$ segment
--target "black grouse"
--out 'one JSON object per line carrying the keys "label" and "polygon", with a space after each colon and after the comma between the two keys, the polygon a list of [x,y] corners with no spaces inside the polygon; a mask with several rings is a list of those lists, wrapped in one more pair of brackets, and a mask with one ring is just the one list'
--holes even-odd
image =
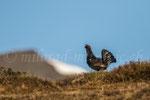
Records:
{"label": "black grouse", "polygon": [[90,45],[85,45],[87,56],[87,63],[89,66],[91,68],[97,71],[108,69],[106,68],[112,63],[116,62],[116,58],[114,58],[113,54],[107,50],[105,49],[103,49],[101,53],[102,57],[103,58],[99,58],[95,57],[91,49]]}

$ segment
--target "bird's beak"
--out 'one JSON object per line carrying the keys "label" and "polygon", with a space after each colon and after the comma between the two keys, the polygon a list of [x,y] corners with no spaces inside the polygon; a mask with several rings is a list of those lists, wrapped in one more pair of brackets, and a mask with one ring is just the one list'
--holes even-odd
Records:
{"label": "bird's beak", "polygon": [[87,45],[85,45],[85,48],[87,48]]}

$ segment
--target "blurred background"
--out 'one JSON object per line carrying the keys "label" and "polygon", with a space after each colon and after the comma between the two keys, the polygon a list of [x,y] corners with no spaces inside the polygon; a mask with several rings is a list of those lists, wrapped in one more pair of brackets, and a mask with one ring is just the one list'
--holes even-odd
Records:
{"label": "blurred background", "polygon": [[87,44],[91,45],[93,51],[96,56],[101,57],[101,51],[103,48],[107,49],[112,52],[117,59],[118,63],[111,64],[108,70],[110,70],[131,60],[137,61],[140,60],[149,60],[150,54],[149,56],[150,48],[149,44],[150,42],[150,1],[148,0],[43,0],[0,0],[0,53],[18,50],[35,49],[46,59],[57,59],[66,63],[76,65],[81,67],[87,70],[91,70],[86,63],[86,54],[85,50],[84,45]]}

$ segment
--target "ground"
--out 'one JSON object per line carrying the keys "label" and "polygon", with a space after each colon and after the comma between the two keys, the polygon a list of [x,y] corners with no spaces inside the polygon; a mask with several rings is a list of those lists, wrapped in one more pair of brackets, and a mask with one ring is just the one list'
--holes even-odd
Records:
{"label": "ground", "polygon": [[6,99],[10,100],[14,99],[19,100],[30,100],[28,99],[35,100],[92,100],[90,99],[97,100],[150,100],[150,62],[144,61],[146,62],[131,62],[122,66],[120,66],[112,71],[108,72],[92,72],[86,73],[79,75],[71,76],[65,79],[56,81],[50,81],[41,79],[37,77],[34,77],[28,76],[24,73],[17,72],[13,72],[11,69],[7,69],[1,68],[0,71],[0,99]]}

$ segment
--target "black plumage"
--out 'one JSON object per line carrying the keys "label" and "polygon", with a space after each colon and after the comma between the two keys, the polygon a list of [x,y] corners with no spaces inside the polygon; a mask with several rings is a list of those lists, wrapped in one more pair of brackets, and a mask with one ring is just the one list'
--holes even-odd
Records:
{"label": "black plumage", "polygon": [[97,58],[93,53],[91,49],[90,45],[85,45],[87,56],[87,63],[89,66],[91,68],[97,71],[108,69],[106,68],[112,63],[116,62],[116,58],[114,58],[113,54],[107,50],[105,49],[103,49],[101,53],[102,57],[103,58]]}

